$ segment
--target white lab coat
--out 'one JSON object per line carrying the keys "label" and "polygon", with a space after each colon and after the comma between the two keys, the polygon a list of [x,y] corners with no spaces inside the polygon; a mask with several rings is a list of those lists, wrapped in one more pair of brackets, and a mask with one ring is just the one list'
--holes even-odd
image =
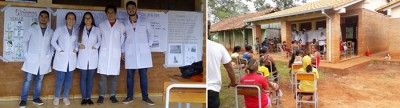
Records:
{"label": "white lab coat", "polygon": [[[65,25],[57,28],[54,33],[53,37],[51,41],[52,46],[55,48],[56,52],[55,57],[53,63],[53,68],[58,71],[65,72],[67,72],[67,67],[69,67],[69,71],[73,71],[77,68],[76,67],[77,54],[72,51],[74,50],[78,51],[77,40],[78,29],[74,27],[72,31],[72,35],[70,36],[66,25]],[[60,52],[62,50],[65,52]]]}
{"label": "white lab coat", "polygon": [[[98,66],[98,49],[100,46],[101,37],[100,35],[100,31],[98,27],[92,26],[89,36],[87,34],[86,25],[83,29],[82,38],[82,42],[78,44],[78,48],[79,46],[79,44],[83,44],[85,47],[85,49],[79,49],[77,64],[77,68],[86,70],[89,69],[96,69]],[[92,49],[92,47],[94,47],[97,49]]]}
{"label": "white lab coat", "polygon": [[129,19],[125,21],[126,40],[124,45],[125,57],[125,68],[128,69],[134,69],[149,68],[154,66],[152,64],[151,47],[153,43],[154,34],[153,33],[153,29],[148,21],[143,17],[139,17],[137,21],[136,28],[134,31],[133,26]]}
{"label": "white lab coat", "polygon": [[[53,54],[53,49],[51,46],[50,42],[54,31],[48,26],[43,36],[41,29],[39,25],[34,25],[25,31],[24,36],[22,42],[22,46],[25,57],[25,60],[23,65],[22,68],[23,71],[36,75],[37,75],[39,71],[40,76],[48,73],[51,72],[51,62]],[[40,72],[39,70],[40,67]]]}
{"label": "white lab coat", "polygon": [[120,71],[121,53],[122,46],[125,38],[124,32],[125,28],[124,24],[118,20],[117,19],[113,27],[111,27],[110,22],[106,20],[99,24],[102,39],[101,41],[101,45],[99,53],[99,57],[98,72],[99,74],[108,75],[119,75]]}

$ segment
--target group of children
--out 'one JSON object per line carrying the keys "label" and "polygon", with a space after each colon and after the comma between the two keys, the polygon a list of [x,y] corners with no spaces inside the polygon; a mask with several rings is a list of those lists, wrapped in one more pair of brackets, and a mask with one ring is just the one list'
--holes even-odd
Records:
{"label": "group of children", "polygon": [[[242,63],[238,63],[234,66],[238,68],[244,69],[247,74],[243,75],[240,79],[240,84],[244,84],[259,85],[264,91],[261,95],[262,107],[271,106],[271,100],[268,93],[275,92],[278,94],[275,96],[280,96],[282,95],[279,89],[278,83],[279,79],[278,71],[275,65],[275,62],[272,56],[267,53],[268,52],[266,48],[260,48],[260,54],[258,62],[252,52],[252,46],[245,46],[245,51],[242,57],[240,57],[240,53],[242,52],[242,48],[239,46],[235,46],[231,57],[238,59],[236,60],[244,59],[248,62],[243,64]],[[294,73],[299,72],[314,72],[318,80],[319,76],[317,69],[318,65],[319,67],[319,62],[321,58],[320,54],[316,47],[311,47],[311,51],[308,54],[302,53],[301,54],[299,49],[294,49],[293,54],[292,52],[292,57],[289,62],[289,68],[291,68],[291,65],[296,64],[303,65],[301,69],[295,71]],[[258,107],[258,96],[245,96],[245,104],[247,108],[253,108]],[[303,91],[314,91],[314,81],[300,81],[299,89]],[[312,62],[313,59],[317,62]]]}

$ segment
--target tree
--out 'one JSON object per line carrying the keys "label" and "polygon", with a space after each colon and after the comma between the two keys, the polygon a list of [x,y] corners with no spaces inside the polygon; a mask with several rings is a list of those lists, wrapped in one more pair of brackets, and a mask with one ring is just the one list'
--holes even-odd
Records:
{"label": "tree", "polygon": [[[208,13],[210,17],[209,17],[212,22],[213,23],[217,22],[223,19],[239,15],[249,12],[249,10],[246,4],[245,4],[239,0],[209,0],[208,3]],[[211,16],[212,15],[214,16]]]}
{"label": "tree", "polygon": [[308,1],[306,0],[272,0],[275,4],[276,2],[276,6],[283,10],[284,9],[286,9],[298,6],[298,4],[296,3],[302,2],[300,3],[305,3]]}
{"label": "tree", "polygon": [[255,9],[256,7],[256,11],[259,11],[271,8],[270,4],[266,3],[265,0],[256,0],[253,2]]}

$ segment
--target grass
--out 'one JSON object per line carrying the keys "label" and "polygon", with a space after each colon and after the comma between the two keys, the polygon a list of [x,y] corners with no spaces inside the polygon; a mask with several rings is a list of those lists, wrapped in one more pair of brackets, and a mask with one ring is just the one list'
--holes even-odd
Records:
{"label": "grass", "polygon": [[[235,107],[235,101],[234,88],[229,88],[225,87],[230,83],[230,80],[227,73],[225,68],[222,65],[221,67],[222,81],[223,87],[222,87],[220,92],[221,108],[230,108]],[[289,76],[288,71],[289,73],[289,68],[286,66],[288,65],[282,62],[278,61],[276,63],[276,67],[277,67],[280,74],[280,78],[283,78],[288,79]],[[243,96],[239,96],[239,106],[244,106],[244,100]],[[237,69],[235,70],[236,78],[237,78],[238,74],[237,73]],[[238,79],[235,80],[239,81],[239,79]],[[244,74],[243,72],[240,74]]]}
{"label": "grass", "polygon": [[[220,96],[221,108],[230,108],[235,107],[235,101],[234,88],[228,88],[225,86],[229,85],[230,81],[228,74],[223,66],[221,66],[222,82],[222,87],[220,92]],[[288,80],[289,78],[289,70],[288,65],[283,62],[279,61],[274,62],[276,63],[275,65],[277,68],[279,72],[280,81],[281,80]],[[239,96],[239,106],[244,106],[244,100],[243,96]],[[321,71],[319,71],[320,80],[321,79],[323,79],[325,75],[325,73]],[[237,69],[235,69],[236,79],[238,81],[239,81],[238,76]],[[245,72],[240,73],[243,75],[244,73]]]}

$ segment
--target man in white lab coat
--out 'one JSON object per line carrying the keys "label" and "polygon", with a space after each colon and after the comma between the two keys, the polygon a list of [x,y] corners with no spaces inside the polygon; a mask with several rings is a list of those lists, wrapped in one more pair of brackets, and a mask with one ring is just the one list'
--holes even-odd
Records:
{"label": "man in white lab coat", "polygon": [[134,80],[134,74],[137,69],[140,77],[140,85],[142,96],[143,101],[150,105],[154,105],[154,102],[149,99],[148,94],[147,68],[152,68],[151,48],[153,41],[153,30],[150,24],[144,17],[137,15],[136,3],[132,1],[128,1],[126,5],[127,12],[130,18],[124,22],[126,30],[126,40],[124,46],[123,54],[125,58],[125,67],[127,70],[127,96],[123,103],[127,104],[133,100]]}
{"label": "man in white lab coat", "polygon": [[51,71],[51,65],[52,56],[54,52],[51,46],[50,42],[54,31],[46,25],[48,24],[50,14],[46,11],[41,11],[39,14],[39,24],[35,24],[26,30],[22,40],[23,50],[25,56],[25,60],[22,69],[25,74],[25,78],[22,89],[21,94],[21,101],[19,106],[23,108],[25,107],[29,91],[29,88],[32,81],[35,80],[33,95],[33,103],[38,105],[42,105],[44,104],[40,98],[41,87],[42,83],[43,76]]}
{"label": "man in white lab coat", "polygon": [[98,104],[102,104],[103,103],[107,85],[107,77],[111,78],[110,81],[110,99],[113,103],[117,103],[118,101],[115,96],[116,94],[117,78],[120,72],[121,51],[125,36],[124,37],[124,32],[125,28],[123,22],[120,22],[122,21],[116,19],[117,10],[116,6],[112,5],[110,5],[106,7],[105,11],[108,19],[99,24],[100,31],[102,36],[99,55],[98,72],[100,74],[99,89],[99,98],[97,102]]}

